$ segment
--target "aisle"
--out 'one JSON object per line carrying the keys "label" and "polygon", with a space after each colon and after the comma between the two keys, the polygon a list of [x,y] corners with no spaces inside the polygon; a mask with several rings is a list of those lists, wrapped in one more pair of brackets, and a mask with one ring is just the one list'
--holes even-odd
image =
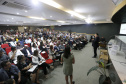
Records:
{"label": "aisle", "polygon": [[[96,72],[95,71],[93,72],[88,76],[87,75],[88,70],[93,66],[95,66],[96,65],[95,60],[96,62],[97,58],[92,58],[93,54],[93,49],[91,45],[91,43],[88,43],[83,49],[79,51],[80,50],[72,50],[73,55],[74,53],[75,59],[75,64],[72,66],[74,67],[73,72],[73,79],[75,82],[75,84],[98,84],[98,79],[100,75],[101,74],[99,74]],[[42,83],[43,84],[65,84],[65,77],[63,73],[63,67],[61,66],[59,66],[53,70],[49,75],[49,78],[47,79],[41,79]],[[99,49],[98,51],[98,56],[99,54]]]}

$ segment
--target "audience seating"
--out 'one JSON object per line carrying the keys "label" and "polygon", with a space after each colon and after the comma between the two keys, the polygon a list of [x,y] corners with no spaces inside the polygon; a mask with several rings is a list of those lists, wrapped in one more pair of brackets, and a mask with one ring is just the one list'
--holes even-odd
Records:
{"label": "audience seating", "polygon": [[7,47],[6,49],[5,47],[5,50],[7,54],[8,56],[8,54],[11,50],[11,47]]}
{"label": "audience seating", "polygon": [[6,48],[10,46],[7,44],[3,44],[2,43],[1,48]]}
{"label": "audience seating", "polygon": [[23,44],[25,45],[23,46],[28,45],[28,47],[31,47],[31,44]]}
{"label": "audience seating", "polygon": [[45,53],[41,53],[41,55],[44,59],[45,58],[47,64],[52,64],[53,62],[53,60],[51,59],[49,59],[49,57],[46,51]]}

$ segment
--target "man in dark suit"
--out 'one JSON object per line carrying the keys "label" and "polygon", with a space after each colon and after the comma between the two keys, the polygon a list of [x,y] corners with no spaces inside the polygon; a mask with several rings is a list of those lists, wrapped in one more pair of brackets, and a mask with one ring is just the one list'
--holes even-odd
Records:
{"label": "man in dark suit", "polygon": [[94,49],[94,54],[93,58],[96,58],[97,54],[97,49],[99,46],[99,34],[97,33],[95,33],[95,38],[93,40],[93,44],[92,45]]}
{"label": "man in dark suit", "polygon": [[21,50],[25,57],[31,57],[32,53],[31,48],[30,50],[30,46],[29,48],[26,44],[22,50]]}

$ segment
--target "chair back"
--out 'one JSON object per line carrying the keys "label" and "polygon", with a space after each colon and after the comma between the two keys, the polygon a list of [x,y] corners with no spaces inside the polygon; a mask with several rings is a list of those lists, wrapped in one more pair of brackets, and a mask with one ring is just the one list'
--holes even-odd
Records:
{"label": "chair back", "polygon": [[7,47],[5,50],[7,54],[8,56],[8,54],[11,50],[11,47]]}
{"label": "chair back", "polygon": [[7,44],[3,44],[2,43],[1,48],[6,48],[10,46]]}

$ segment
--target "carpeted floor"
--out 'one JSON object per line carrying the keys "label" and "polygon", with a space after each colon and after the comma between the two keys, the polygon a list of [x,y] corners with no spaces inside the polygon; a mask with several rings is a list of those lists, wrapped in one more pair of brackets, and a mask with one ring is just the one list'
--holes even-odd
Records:
{"label": "carpeted floor", "polygon": [[[75,84],[99,84],[98,81],[100,74],[95,71],[88,75],[90,76],[87,76],[87,73],[90,68],[96,65],[96,62],[94,62],[98,60],[98,58],[92,58],[93,54],[93,49],[91,45],[91,43],[89,43],[81,50],[72,50],[73,55],[74,53],[75,60],[75,64],[73,64],[73,81],[75,81]],[[40,72],[40,78],[41,84],[65,84],[65,75],[63,73],[63,69],[62,65],[57,65],[59,64],[55,63],[55,68],[54,70],[49,72],[48,79],[45,79],[45,78],[42,72]],[[99,50],[97,52],[99,57]]]}

